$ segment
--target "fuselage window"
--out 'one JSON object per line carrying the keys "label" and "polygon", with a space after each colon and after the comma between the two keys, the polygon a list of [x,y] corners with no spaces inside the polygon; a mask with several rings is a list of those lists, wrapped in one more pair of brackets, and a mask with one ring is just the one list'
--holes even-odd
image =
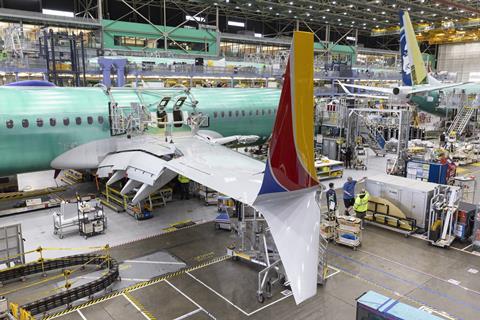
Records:
{"label": "fuselage window", "polygon": [[82,121],[81,117],[77,117],[76,116],[75,121],[77,125],[81,125]]}
{"label": "fuselage window", "polygon": [[221,117],[224,118],[225,117],[225,113],[223,110],[221,113]]}
{"label": "fuselage window", "polygon": [[103,124],[104,123],[104,119],[103,116],[98,116],[98,119],[97,120],[99,124]]}
{"label": "fuselage window", "polygon": [[218,112],[214,112],[214,118],[217,118],[218,116]]}
{"label": "fuselage window", "polygon": [[259,114],[259,110],[257,108],[256,112],[256,116],[260,115]]}
{"label": "fuselage window", "polygon": [[244,118],[246,114],[244,109],[243,111],[242,109],[241,113]]}
{"label": "fuselage window", "polygon": [[67,117],[63,119],[63,122],[64,126],[68,126],[69,124],[69,118]]}
{"label": "fuselage window", "polygon": [[268,109],[268,115],[271,115],[271,109]]}
{"label": "fuselage window", "polygon": [[12,120],[7,120],[6,123],[6,127],[9,129],[13,128],[14,124],[14,121]]}
{"label": "fuselage window", "polygon": [[232,111],[229,111],[228,114],[229,117],[232,117]]}
{"label": "fuselage window", "polygon": [[235,116],[238,117],[239,116],[239,112],[237,109],[235,112]]}
{"label": "fuselage window", "polygon": [[262,109],[262,116],[265,115],[265,111],[266,110]]}
{"label": "fuselage window", "polygon": [[93,117],[89,116],[87,118],[87,123],[90,125],[94,124],[93,123]]}
{"label": "fuselage window", "polygon": [[22,127],[27,128],[29,127],[29,123],[28,119],[23,119],[22,122]]}
{"label": "fuselage window", "polygon": [[49,122],[50,120],[50,126],[54,127],[56,124],[56,119],[54,118],[50,118]]}
{"label": "fuselage window", "polygon": [[43,123],[43,119],[39,118],[37,118],[37,126],[39,127],[43,127],[44,121]]}
{"label": "fuselage window", "polygon": [[273,111],[273,112],[275,116],[277,110],[275,108]]}
{"label": "fuselage window", "polygon": [[253,115],[253,111],[251,109],[249,112],[249,116],[252,116]]}

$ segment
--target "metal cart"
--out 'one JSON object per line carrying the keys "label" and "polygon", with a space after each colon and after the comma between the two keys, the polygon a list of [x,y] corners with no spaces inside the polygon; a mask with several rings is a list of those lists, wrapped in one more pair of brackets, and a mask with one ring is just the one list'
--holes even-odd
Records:
{"label": "metal cart", "polygon": [[367,150],[362,146],[356,146],[354,150],[354,161],[353,165],[354,169],[359,170],[367,170]]}
{"label": "metal cart", "polygon": [[342,244],[353,248],[354,250],[361,245],[362,232],[361,229],[361,219],[355,217],[347,216],[339,216],[337,219],[337,225],[335,229],[335,243]]}
{"label": "metal cart", "polygon": [[89,202],[78,202],[78,219],[79,231],[82,236],[86,239],[89,237],[103,233],[105,231],[107,223],[103,208],[99,201],[94,200]]}

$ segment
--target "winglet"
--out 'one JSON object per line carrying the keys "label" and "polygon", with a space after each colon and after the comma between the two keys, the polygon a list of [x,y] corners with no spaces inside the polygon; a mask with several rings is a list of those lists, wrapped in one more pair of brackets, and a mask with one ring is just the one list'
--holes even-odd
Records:
{"label": "winglet", "polygon": [[291,191],[312,187],[318,184],[314,163],[313,136],[314,132],[313,69],[313,34],[305,32],[295,32],[289,59],[287,65],[281,94],[268,155],[267,164],[260,194]]}
{"label": "winglet", "polygon": [[253,205],[266,219],[283,263],[297,305],[316,294],[317,283],[320,211],[315,199],[318,188],[318,181],[314,164],[314,144],[313,57],[313,33],[295,32],[293,39],[289,60],[287,64],[282,91],[269,150],[263,182],[258,196]]}
{"label": "winglet", "polygon": [[400,11],[399,15],[400,17],[400,41],[402,61],[402,78],[404,85],[409,86],[421,85],[428,84],[428,75],[420,50],[409,15],[408,11]]}

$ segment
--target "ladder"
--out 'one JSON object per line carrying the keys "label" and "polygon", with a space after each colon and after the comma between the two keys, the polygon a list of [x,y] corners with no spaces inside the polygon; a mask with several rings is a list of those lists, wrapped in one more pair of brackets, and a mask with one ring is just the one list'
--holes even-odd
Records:
{"label": "ladder", "polygon": [[327,251],[328,241],[321,235],[320,234],[319,249],[319,256],[318,254],[319,259],[318,268],[317,283],[323,285],[325,282],[328,271],[327,256]]}

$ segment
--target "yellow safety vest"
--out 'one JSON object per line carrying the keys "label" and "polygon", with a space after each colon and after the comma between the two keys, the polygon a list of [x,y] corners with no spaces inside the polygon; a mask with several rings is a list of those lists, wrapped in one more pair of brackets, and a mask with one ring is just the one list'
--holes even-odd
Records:
{"label": "yellow safety vest", "polygon": [[368,210],[369,194],[370,193],[366,192],[364,197],[362,198],[359,196],[356,197],[355,202],[353,207],[355,211],[360,212],[365,212]]}
{"label": "yellow safety vest", "polygon": [[189,183],[191,181],[188,178],[182,175],[178,175],[178,181],[183,184]]}

